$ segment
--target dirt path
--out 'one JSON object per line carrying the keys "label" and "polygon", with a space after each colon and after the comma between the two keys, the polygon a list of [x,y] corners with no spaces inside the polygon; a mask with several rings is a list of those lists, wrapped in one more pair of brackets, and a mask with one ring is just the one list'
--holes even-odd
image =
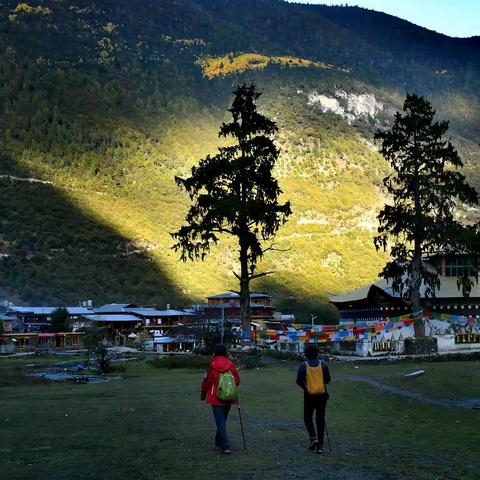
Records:
{"label": "dirt path", "polygon": [[25,182],[32,183],[37,183],[49,185],[53,185],[55,184],[51,181],[47,181],[30,177],[18,177],[10,175],[0,175],[0,179],[8,179],[11,181]]}
{"label": "dirt path", "polygon": [[469,398],[461,400],[456,400],[432,397],[422,393],[414,392],[397,387],[386,385],[379,382],[378,381],[368,377],[358,376],[342,376],[337,378],[337,380],[343,380],[355,382],[362,382],[373,386],[383,391],[420,401],[426,403],[451,408],[475,409],[480,408],[480,398]]}

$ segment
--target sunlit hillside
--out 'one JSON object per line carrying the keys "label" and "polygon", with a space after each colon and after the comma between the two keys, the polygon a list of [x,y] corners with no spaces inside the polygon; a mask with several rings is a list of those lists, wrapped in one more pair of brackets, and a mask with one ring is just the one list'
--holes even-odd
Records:
{"label": "sunlit hillside", "polygon": [[[285,198],[291,200],[294,214],[278,234],[277,245],[283,252],[272,252],[259,267],[277,272],[253,286],[273,292],[275,303],[285,310],[319,311],[326,291],[341,292],[375,279],[386,258],[373,248],[377,212],[385,201],[380,184],[388,169],[373,143],[373,131],[390,123],[407,90],[429,95],[441,118],[450,119],[451,134],[465,161],[467,175],[480,186],[479,114],[480,58],[476,44],[447,38],[384,15],[383,28],[364,31],[370,15],[377,14],[359,9],[293,5],[275,0],[212,0],[64,1],[45,0],[24,2],[8,1],[0,4],[0,143],[0,296],[26,303],[73,303],[89,298],[99,303],[108,301],[184,305],[218,292],[237,288],[232,271],[237,266],[235,244],[224,238],[205,262],[180,263],[169,234],[180,226],[189,200],[175,185],[174,175],[187,175],[190,167],[219,147],[218,126],[227,119],[232,90],[238,83],[254,81],[262,92],[260,110],[279,124],[276,141],[282,151],[276,170]],[[398,29],[406,29],[408,42],[397,35]]]}

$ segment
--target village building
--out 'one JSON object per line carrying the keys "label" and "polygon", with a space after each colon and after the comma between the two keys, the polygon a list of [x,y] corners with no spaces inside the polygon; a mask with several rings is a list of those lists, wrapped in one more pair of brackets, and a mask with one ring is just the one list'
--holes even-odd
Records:
{"label": "village building", "polygon": [[191,329],[194,325],[198,317],[195,313],[167,308],[166,310],[146,309],[135,309],[136,314],[142,317],[144,324],[144,328],[153,338],[154,349],[159,352],[184,351],[192,351],[197,345],[197,340],[192,333]]}
{"label": "village building", "polygon": [[[241,327],[240,308],[240,297],[238,293],[231,292],[211,296],[207,298],[207,304],[193,306],[194,310],[198,312],[203,323],[210,331],[221,331],[229,327],[234,332],[239,332]],[[272,304],[272,297],[264,292],[255,292],[250,292],[251,321],[252,333],[254,339],[259,338],[255,332],[269,329],[280,330],[284,330],[295,322],[295,316],[292,314],[284,314],[277,312]],[[273,348],[276,342],[268,340],[262,343],[267,343]]]}
{"label": "village building", "polygon": [[129,309],[138,307],[134,304],[122,303],[110,303],[94,309],[90,311],[85,315],[81,315],[74,327],[75,330],[87,328],[93,324],[100,326],[105,327],[112,336],[114,340],[114,345],[126,345],[129,341],[129,335],[133,333],[141,330],[143,326],[142,319],[136,315],[132,314]]}
{"label": "village building", "polygon": [[[439,275],[440,286],[435,292],[435,297],[426,298],[426,288],[423,284],[420,291],[422,307],[424,311],[436,312],[469,317],[480,318],[480,284],[475,281],[469,296],[464,297],[458,285],[459,278],[464,275],[472,275],[475,270],[475,259],[469,255],[437,254],[424,260],[424,267],[434,269]],[[391,282],[383,279],[355,290],[336,295],[328,295],[330,301],[339,311],[341,324],[353,323],[358,324],[367,322],[388,321],[389,318],[412,312],[408,301],[402,298],[399,292],[394,292]]]}
{"label": "village building", "polygon": [[81,348],[81,340],[84,332],[62,332],[60,333],[5,333],[0,336],[0,354],[10,354],[20,352],[28,352],[47,353],[52,350],[57,350],[61,349],[70,350],[77,350]]}
{"label": "village building", "polygon": [[7,334],[9,333],[18,332],[22,331],[22,323],[16,315],[8,315],[0,313],[0,322],[3,326],[3,332]]}
{"label": "village building", "polygon": [[19,352],[32,351],[35,347],[37,343],[37,333],[22,333],[14,334],[10,333],[6,333],[0,336],[0,354],[11,354]]}
{"label": "village building", "polygon": [[[221,319],[225,322],[232,325],[241,325],[240,312],[240,296],[236,293],[230,292],[211,296],[207,298],[207,304],[203,309],[205,316],[210,315],[212,318]],[[259,292],[250,292],[250,296],[251,322],[261,328],[265,328],[266,323],[275,321],[274,314],[275,307],[271,304],[272,296]]]}
{"label": "village building", "polygon": [[143,316],[145,323],[145,328],[157,336],[164,335],[170,335],[173,331],[179,327],[187,325],[192,325],[197,316],[195,313],[183,311],[184,310],[175,310],[170,309],[162,311],[158,310],[153,311],[139,312],[139,314]]}
{"label": "village building", "polygon": [[269,320],[264,320],[259,326],[260,328],[265,329],[286,329],[291,325],[296,323],[296,319],[294,314],[284,314],[280,312],[274,311],[273,319]]}
{"label": "village building", "polygon": [[[426,296],[426,287],[422,284],[420,291],[422,308],[426,334],[437,338],[438,352],[449,352],[478,350],[480,346],[480,335],[477,330],[480,325],[480,286],[474,277],[477,267],[475,258],[469,255],[437,254],[424,259],[423,267],[439,273],[439,284],[434,297]],[[408,299],[403,299],[399,292],[393,291],[391,282],[383,279],[358,289],[337,295],[329,295],[329,300],[339,311],[341,326],[353,325],[357,327],[382,323],[394,322],[399,318],[410,317],[412,312]],[[404,339],[414,335],[413,325],[396,332],[384,335],[378,341],[338,342],[335,349],[342,353],[351,353],[360,355],[393,351],[399,353],[403,352]],[[474,281],[469,297],[464,297],[458,281],[463,276],[468,276]]]}
{"label": "village building", "polygon": [[114,338],[115,345],[126,345],[135,340],[141,332],[147,332],[151,338],[150,346],[160,352],[182,351],[193,350],[197,344],[197,339],[193,333],[192,328],[198,316],[193,312],[170,309],[168,304],[166,310],[160,310],[149,307],[142,307],[129,303],[110,303],[97,308],[90,307],[63,307],[68,311],[73,328],[73,332],[51,332],[52,314],[58,307],[28,307],[9,305],[7,312],[0,315],[4,331],[0,339],[1,353],[5,353],[13,351],[36,350],[41,349],[79,348],[83,329],[95,324],[105,326]]}
{"label": "village building", "polygon": [[38,307],[10,306],[6,314],[7,316],[11,315],[17,317],[18,321],[23,324],[23,331],[26,333],[45,333],[49,331],[51,326],[53,312],[59,308],[64,308],[68,311],[70,320],[74,322],[80,318],[92,314],[93,312],[85,307],[64,307],[54,306]]}
{"label": "village building", "polygon": [[81,319],[84,327],[89,324],[94,323],[107,329],[114,338],[115,345],[125,345],[128,341],[128,337],[130,334],[142,330],[143,325],[142,319],[135,315],[128,313],[112,313],[108,314],[93,314]]}
{"label": "village building", "polygon": [[133,308],[139,308],[135,304],[123,303],[110,303],[93,309],[93,313],[102,315],[104,314],[108,315],[109,314],[113,314],[124,313],[128,311]]}
{"label": "village building", "polygon": [[192,335],[186,332],[184,327],[192,326],[196,317],[195,313],[169,309],[163,310],[147,307],[139,307],[134,304],[123,304],[113,303],[94,309],[93,313],[82,319],[84,323],[93,322],[97,324],[106,326],[113,336],[115,345],[125,345],[133,340],[143,331],[147,331],[152,338],[153,347],[158,351],[164,352],[190,350],[194,348],[196,342]]}
{"label": "village building", "polygon": [[70,350],[79,349],[81,346],[81,340],[85,332],[60,332],[58,333],[41,333],[37,334],[36,348],[41,351],[59,350],[60,349]]}

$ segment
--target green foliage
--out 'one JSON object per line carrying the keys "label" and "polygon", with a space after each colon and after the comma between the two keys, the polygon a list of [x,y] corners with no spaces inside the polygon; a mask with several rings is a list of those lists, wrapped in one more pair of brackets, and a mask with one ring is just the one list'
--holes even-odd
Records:
{"label": "green foliage", "polygon": [[220,234],[227,234],[237,237],[241,248],[245,248],[247,272],[253,277],[257,261],[263,256],[262,242],[272,238],[291,213],[289,201],[282,205],[278,204],[278,198],[282,191],[271,173],[279,154],[278,150],[270,138],[277,130],[276,124],[257,112],[256,101],[260,95],[253,86],[242,85],[235,90],[235,97],[230,112],[234,118],[230,124],[222,123],[219,137],[232,137],[236,143],[226,147],[220,147],[217,156],[207,156],[198,167],[192,167],[191,175],[188,179],[176,178],[177,184],[185,189],[194,202],[185,219],[186,225],[172,236],[177,242],[174,246],[175,251],[180,250],[182,260],[199,258],[203,260],[212,243],[218,243]]}
{"label": "green foliage", "polygon": [[302,361],[302,356],[294,352],[284,352],[277,350],[266,349],[263,351],[263,355],[276,359],[285,361],[296,362]]}
{"label": "green foliage", "polygon": [[[384,184],[392,199],[391,203],[385,205],[378,217],[380,224],[375,242],[376,247],[386,249],[390,238],[394,240],[391,249],[391,259],[380,275],[393,281],[393,289],[411,299],[414,312],[420,311],[419,291],[422,280],[426,286],[425,296],[434,296],[439,284],[438,273],[422,264],[423,256],[441,251],[464,252],[470,228],[456,219],[455,213],[458,202],[472,206],[478,203],[478,196],[474,189],[466,183],[464,175],[459,171],[463,163],[450,141],[444,139],[449,122],[434,122],[435,113],[429,101],[415,95],[407,95],[402,114],[398,112],[391,130],[377,132],[376,138],[382,141],[381,153],[390,164],[393,172],[384,179]],[[464,293],[468,294],[472,284],[470,279],[464,278]]]}
{"label": "green foliage", "polygon": [[173,248],[181,251],[181,260],[199,258],[203,260],[212,243],[217,244],[222,233],[235,237],[239,247],[240,273],[233,272],[240,283],[240,304],[242,327],[246,332],[250,333],[250,281],[273,272],[254,273],[258,262],[272,246],[264,248],[263,242],[273,240],[278,230],[292,213],[289,201],[281,205],[278,200],[283,191],[272,174],[279,152],[271,138],[277,130],[276,124],[258,112],[256,102],[260,96],[254,85],[248,86],[244,84],[236,89],[233,104],[229,110],[233,118],[232,122],[221,125],[219,137],[233,137],[234,144],[219,148],[219,153],[215,157],[208,156],[196,167],[192,167],[191,175],[188,179],[176,178],[176,183],[187,191],[193,203],[180,230],[172,235],[177,242]]}
{"label": "green foliage", "polygon": [[[280,153],[274,172],[286,199],[292,201],[292,217],[278,232],[276,241],[283,252],[272,252],[258,264],[264,271],[276,271],[275,277],[255,280],[255,288],[268,290],[284,311],[315,311],[325,303],[324,291],[341,292],[375,280],[387,256],[374,250],[372,243],[376,215],[382,204],[381,180],[386,174],[386,162],[370,147],[374,130],[385,122],[388,112],[401,106],[405,88],[430,96],[440,115],[451,120],[451,131],[465,164],[464,172],[475,186],[480,186],[478,136],[480,117],[478,113],[479,69],[475,40],[449,39],[396,19],[365,10],[291,4],[269,0],[233,2],[214,0],[86,2],[28,1],[28,12],[15,12],[18,0],[0,4],[0,175],[37,179],[52,183],[32,183],[0,177],[0,297],[32,304],[75,304],[81,299],[92,298],[96,304],[123,300],[135,303],[182,306],[237,286],[230,272],[238,268],[231,241],[223,237],[205,262],[179,267],[169,232],[179,229],[190,201],[175,185],[174,176],[185,177],[199,158],[215,154],[218,145],[217,128],[231,99],[232,83],[255,82],[263,92],[258,104],[260,112],[275,121],[279,128],[274,140]],[[265,58],[294,59],[346,67],[350,72],[317,68],[286,68],[271,61],[262,69],[209,80],[202,72],[200,59],[222,57],[234,66],[250,52]],[[340,116],[307,102],[309,92],[332,96],[337,89],[358,94],[372,93],[385,109],[374,118],[360,117],[349,124]]]}
{"label": "green foliage", "polygon": [[149,331],[146,330],[142,330],[138,335],[136,339],[135,337],[134,343],[137,349],[144,350],[145,348],[146,343],[152,340],[152,337]]}
{"label": "green foliage", "polygon": [[175,355],[171,356],[164,356],[155,358],[147,363],[155,368],[176,369],[206,369],[211,359],[212,358],[204,355]]}
{"label": "green foliage", "polygon": [[110,362],[108,355],[108,347],[111,346],[111,335],[106,327],[98,326],[95,324],[84,329],[85,335],[81,337],[84,348],[87,348],[88,354],[88,359],[93,352],[98,363],[98,368],[100,372],[105,373],[111,371]]}
{"label": "green foliage", "polygon": [[296,318],[296,323],[300,323],[311,324],[313,316],[314,324],[337,324],[339,320],[338,310],[332,305],[319,302],[307,301],[300,299],[293,299],[288,302],[283,301],[279,304],[278,308],[282,311],[294,313]]}
{"label": "green foliage", "polygon": [[126,364],[117,364],[113,365],[109,365],[108,369],[108,373],[124,373],[127,371],[128,367]]}
{"label": "green foliage", "polygon": [[69,313],[67,309],[63,307],[59,307],[52,312],[51,321],[51,332],[66,332],[71,331],[71,326],[69,323]]}

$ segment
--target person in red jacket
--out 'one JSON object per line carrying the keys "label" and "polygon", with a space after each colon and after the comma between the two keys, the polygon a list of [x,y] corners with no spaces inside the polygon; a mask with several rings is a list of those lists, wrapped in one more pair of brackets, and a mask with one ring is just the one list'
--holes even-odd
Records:
{"label": "person in red jacket", "polygon": [[237,387],[240,383],[240,378],[234,364],[227,357],[226,347],[220,343],[214,346],[214,357],[209,364],[208,368],[201,387],[201,401],[206,400],[208,404],[212,405],[213,413],[216,425],[215,448],[222,451],[225,454],[231,454],[231,449],[226,427],[226,421],[232,404],[237,404],[236,400],[227,403],[219,400],[217,394],[220,373],[230,371],[234,377]]}

